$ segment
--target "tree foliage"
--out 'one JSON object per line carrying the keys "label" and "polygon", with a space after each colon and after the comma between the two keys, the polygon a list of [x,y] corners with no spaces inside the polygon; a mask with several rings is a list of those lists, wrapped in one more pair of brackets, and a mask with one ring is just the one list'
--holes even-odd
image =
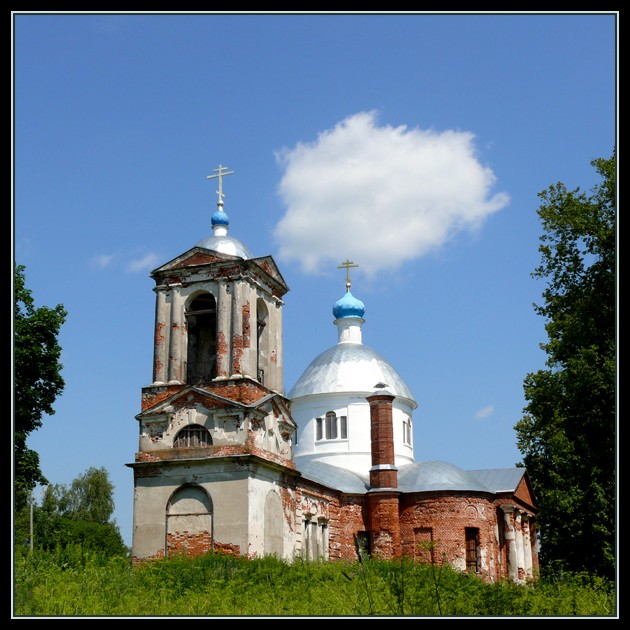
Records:
{"label": "tree foliage", "polygon": [[16,509],[26,506],[29,493],[39,484],[45,485],[47,481],[40,469],[39,455],[27,447],[27,438],[31,432],[41,427],[43,414],[54,415],[53,403],[62,392],[65,384],[61,374],[62,366],[60,362],[61,348],[58,343],[58,336],[67,314],[62,304],[52,308],[43,306],[36,309],[31,291],[25,287],[25,266],[16,264],[14,271],[14,480]]}
{"label": "tree foliage", "polygon": [[110,519],[114,509],[113,488],[106,469],[91,467],[82,475],[75,479],[69,487],[62,484],[47,485],[40,505],[34,513],[35,526],[34,539],[37,547],[46,550],[51,550],[79,544],[82,548],[104,553],[108,555],[125,555],[128,551],[124,543],[117,524]]}
{"label": "tree foliage", "polygon": [[108,522],[114,510],[113,491],[113,486],[110,481],[106,469],[91,467],[83,475],[73,481],[68,494],[68,504],[66,511],[73,513],[77,518],[101,524]]}
{"label": "tree foliage", "polygon": [[588,195],[577,189],[570,191],[560,182],[538,194],[542,201],[538,211],[543,230],[540,243],[541,262],[531,276],[547,280],[543,305],[534,305],[536,312],[545,318],[548,341],[540,346],[547,354],[546,369],[527,375],[524,382],[525,414],[515,427],[518,446],[530,475],[539,504],[540,558],[543,565],[557,565],[571,571],[586,571],[614,578],[615,563],[616,455],[616,154],[614,150],[610,158],[591,162],[602,180]]}

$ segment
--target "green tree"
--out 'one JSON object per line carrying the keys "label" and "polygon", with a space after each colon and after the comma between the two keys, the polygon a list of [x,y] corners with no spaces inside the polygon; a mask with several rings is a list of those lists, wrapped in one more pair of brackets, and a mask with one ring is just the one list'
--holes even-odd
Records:
{"label": "green tree", "polygon": [[27,447],[27,439],[30,433],[42,426],[42,415],[54,415],[53,403],[66,386],[61,375],[62,366],[60,362],[61,349],[57,339],[67,314],[63,306],[35,308],[31,291],[25,286],[25,266],[16,264],[14,271],[14,482],[16,511],[26,507],[30,493],[38,483],[44,485],[48,483],[40,468],[39,454]]}
{"label": "green tree", "polygon": [[113,492],[114,488],[109,479],[108,471],[104,468],[97,468],[91,467],[82,475],[73,481],[66,496],[67,504],[64,508],[65,512],[74,514],[76,518],[100,524],[107,524],[114,510]]}
{"label": "green tree", "polygon": [[556,566],[572,571],[584,571],[615,578],[616,454],[616,154],[614,150],[610,159],[596,159],[591,163],[602,180],[587,196],[578,189],[570,191],[560,182],[539,193],[542,202],[538,210],[543,229],[539,248],[542,260],[531,276],[548,280],[543,295],[545,305],[534,305],[536,312],[545,318],[548,341],[540,346],[547,354],[546,369],[527,375],[524,382],[525,414],[515,426],[518,446],[530,475],[539,504],[539,521],[541,566]]}
{"label": "green tree", "polygon": [[110,519],[114,509],[113,488],[106,468],[91,468],[74,480],[69,488],[62,484],[48,485],[45,490],[40,507],[35,510],[35,541],[38,548],[49,550],[80,544],[82,548],[104,553],[106,556],[124,555],[128,552],[116,523]]}

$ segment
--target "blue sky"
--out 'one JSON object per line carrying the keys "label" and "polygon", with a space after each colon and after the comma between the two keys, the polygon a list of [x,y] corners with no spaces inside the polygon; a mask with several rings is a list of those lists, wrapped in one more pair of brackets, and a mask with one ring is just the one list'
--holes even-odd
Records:
{"label": "blue sky", "polygon": [[231,234],[245,243],[255,256],[273,255],[290,289],[284,307],[284,374],[287,393],[314,357],[338,341],[331,308],[345,292],[345,271],[336,267],[348,258],[360,266],[351,272],[352,293],[366,305],[363,341],[389,360],[406,382],[419,404],[414,417],[415,460],[444,460],[466,469],[511,467],[522,460],[513,430],[524,409],[524,376],[546,366],[544,320],[533,311],[546,285],[530,276],[540,261],[539,193],[557,182],[589,192],[599,181],[591,160],[610,157],[617,139],[617,13],[530,14],[81,14],[16,12],[12,14],[13,58],[13,259],[26,267],[26,283],[39,307],[63,304],[69,314],[60,334],[65,391],[27,444],[39,453],[42,471],[51,483],[69,484],[90,467],[105,467],[115,488],[115,517],[126,543],[131,545],[133,498],[132,462],[137,448],[141,388],[152,380],[154,296],[150,272],[212,234],[210,219],[216,209],[217,181],[207,179],[221,163],[235,173],[222,181]]}

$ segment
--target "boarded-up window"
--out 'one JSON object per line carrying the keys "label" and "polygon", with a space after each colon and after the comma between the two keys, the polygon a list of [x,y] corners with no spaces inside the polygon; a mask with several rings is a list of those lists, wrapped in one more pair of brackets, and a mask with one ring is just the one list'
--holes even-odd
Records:
{"label": "boarded-up window", "polygon": [[478,528],[465,528],[466,552],[466,570],[470,573],[477,573],[479,570],[479,532]]}
{"label": "boarded-up window", "polygon": [[433,532],[432,528],[425,527],[414,528],[414,558],[422,563],[434,564],[434,549]]}
{"label": "boarded-up window", "polygon": [[325,519],[312,519],[312,517],[307,516],[303,522],[303,555],[305,559],[310,560],[328,559],[328,526]]}
{"label": "boarded-up window", "polygon": [[180,488],[172,496],[167,508],[167,553],[183,553],[194,556],[204,554],[212,550],[213,540],[213,506],[212,501],[204,489],[199,486],[188,485]]}
{"label": "boarded-up window", "polygon": [[264,551],[265,555],[274,555],[279,558],[283,558],[283,532],[284,514],[281,497],[275,491],[270,491],[267,495],[265,501],[264,526]]}

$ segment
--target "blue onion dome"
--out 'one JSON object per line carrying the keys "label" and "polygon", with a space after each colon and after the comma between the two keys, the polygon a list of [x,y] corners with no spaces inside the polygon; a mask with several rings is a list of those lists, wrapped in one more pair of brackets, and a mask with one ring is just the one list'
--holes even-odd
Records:
{"label": "blue onion dome", "polygon": [[355,317],[362,318],[365,312],[365,307],[363,303],[352,295],[348,290],[343,297],[335,303],[332,312],[336,319]]}
{"label": "blue onion dome", "polygon": [[251,251],[239,240],[227,234],[230,221],[228,216],[223,209],[224,203],[223,198],[222,177],[235,173],[232,171],[228,171],[227,167],[220,166],[213,171],[218,174],[208,176],[209,179],[218,178],[219,182],[218,199],[217,204],[218,210],[211,216],[211,224],[213,232],[213,236],[205,238],[198,242],[195,246],[221,253],[239,257],[244,259],[248,259],[252,258]]}
{"label": "blue onion dome", "polygon": [[218,207],[220,208],[212,215],[211,219],[211,223],[212,227],[217,226],[229,226],[229,217],[224,211],[222,207]]}

